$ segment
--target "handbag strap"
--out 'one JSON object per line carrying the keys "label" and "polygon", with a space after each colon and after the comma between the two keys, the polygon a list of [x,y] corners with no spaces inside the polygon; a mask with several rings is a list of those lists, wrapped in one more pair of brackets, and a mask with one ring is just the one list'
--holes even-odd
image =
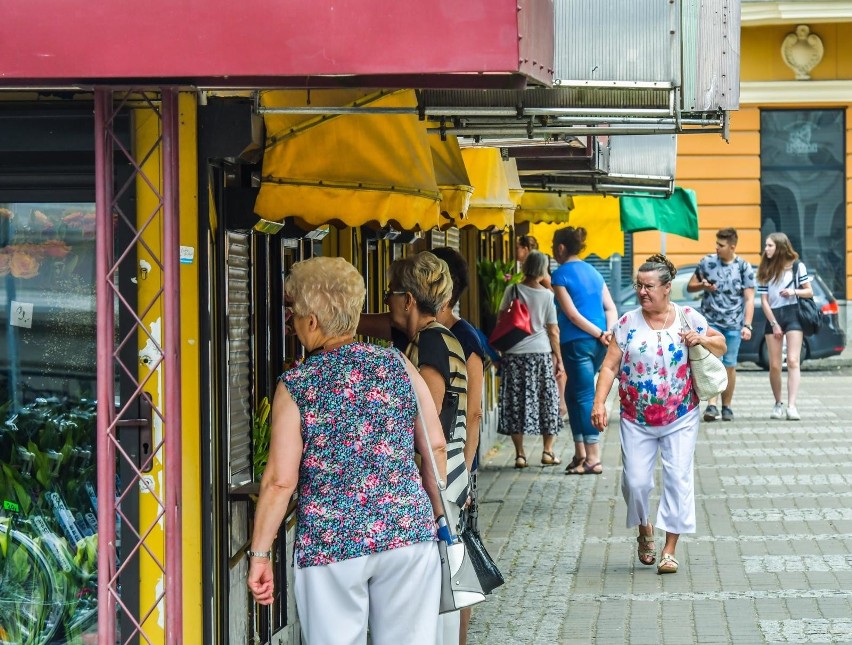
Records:
{"label": "handbag strap", "polygon": [[683,311],[682,307],[681,307],[675,303],[671,303],[676,307],[681,324],[682,330],[692,330],[692,326],[689,323]]}
{"label": "handbag strap", "polygon": [[[798,260],[794,260],[792,267],[793,278],[793,282],[797,291],[800,287],[801,289],[801,284],[799,280],[798,267],[801,262],[797,259]],[[800,299],[798,295],[794,294],[798,302],[799,298]]]}
{"label": "handbag strap", "polygon": [[[429,459],[431,466],[439,492],[443,514],[445,518],[451,517],[447,510],[447,503],[444,498],[444,494],[446,489],[446,482],[440,477],[432,448],[432,444],[428,433],[426,424],[423,416],[421,404],[417,391],[412,380],[412,391],[414,395],[417,409],[417,413],[428,450]],[[393,350],[401,364],[406,374],[408,373],[406,362],[403,354],[398,350]],[[453,526],[448,523],[451,534],[455,535]]]}

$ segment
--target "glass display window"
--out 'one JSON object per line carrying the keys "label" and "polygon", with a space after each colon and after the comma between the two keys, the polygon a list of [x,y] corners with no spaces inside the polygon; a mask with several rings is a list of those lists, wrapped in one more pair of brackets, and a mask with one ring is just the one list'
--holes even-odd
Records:
{"label": "glass display window", "polygon": [[95,210],[94,203],[0,203],[0,323],[4,332],[0,347],[0,620],[0,643],[92,643],[97,631],[97,592],[96,401]]}

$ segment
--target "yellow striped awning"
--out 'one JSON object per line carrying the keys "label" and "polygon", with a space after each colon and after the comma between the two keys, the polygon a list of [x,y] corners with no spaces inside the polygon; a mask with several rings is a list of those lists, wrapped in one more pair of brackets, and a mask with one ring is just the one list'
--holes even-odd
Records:
{"label": "yellow striped awning", "polygon": [[560,195],[554,192],[532,191],[528,190],[523,193],[520,206],[515,214],[515,222],[567,224],[569,220],[569,214],[574,206],[572,197],[567,195]]}
{"label": "yellow striped awning", "polygon": [[[620,211],[618,198],[594,195],[596,196],[573,196],[574,208],[570,214],[570,226],[582,227],[587,230],[586,249],[580,255],[584,258],[593,253],[601,258],[608,258],[614,254],[624,256],[624,236],[620,226]],[[530,233],[537,238],[542,249],[551,249],[554,232],[567,224],[535,224],[530,226]]]}
{"label": "yellow striped awning", "polygon": [[521,184],[517,166],[517,161],[513,158],[504,161],[504,169],[506,173],[510,199],[516,208],[520,206],[522,198],[524,194],[524,189]]}
{"label": "yellow striped awning", "polygon": [[431,149],[435,178],[441,195],[440,210],[444,220],[443,227],[456,226],[463,226],[474,189],[471,185],[458,142],[457,136],[448,135],[442,141],[440,134],[428,134]]}
{"label": "yellow striped awning", "polygon": [[466,219],[460,225],[464,227],[474,227],[480,230],[495,228],[513,227],[515,206],[510,197],[507,177],[499,149],[482,147],[483,148],[466,148],[461,151],[467,171],[474,189]]}
{"label": "yellow striped awning", "polygon": [[[260,191],[255,205],[255,213],[265,220],[278,221],[291,216],[311,227],[328,223],[353,227],[365,224],[392,225],[404,230],[426,230],[439,226],[441,197],[435,177],[433,159],[425,124],[415,115],[383,115],[373,114],[317,115],[265,114],[266,138]],[[319,105],[395,107],[416,107],[417,101],[413,90],[371,92],[362,90],[275,90],[261,94],[261,106],[272,107]]]}

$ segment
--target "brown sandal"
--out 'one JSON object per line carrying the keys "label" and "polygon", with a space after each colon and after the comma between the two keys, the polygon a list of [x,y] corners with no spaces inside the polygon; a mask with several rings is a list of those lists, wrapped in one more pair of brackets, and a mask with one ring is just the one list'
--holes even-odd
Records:
{"label": "brown sandal", "polygon": [[[572,475],[597,475],[602,474],[603,470],[601,463],[589,464],[584,461],[573,469],[566,470],[566,473]],[[600,471],[596,469],[600,467]]]}
{"label": "brown sandal", "polygon": [[652,526],[652,531],[650,535],[641,535],[637,536],[638,548],[638,559],[643,565],[650,566],[654,565],[656,561],[656,554],[655,547],[651,546],[655,542],[655,538]]}
{"label": "brown sandal", "polygon": [[515,463],[514,467],[517,469],[522,469],[528,467],[527,458],[523,455],[516,455]]}
{"label": "brown sandal", "polygon": [[563,462],[552,452],[548,451],[543,451],[541,461],[542,465],[551,466],[559,465]]}
{"label": "brown sandal", "polygon": [[571,461],[566,467],[566,472],[576,469],[579,466],[585,461],[585,457],[580,457],[574,456]]}

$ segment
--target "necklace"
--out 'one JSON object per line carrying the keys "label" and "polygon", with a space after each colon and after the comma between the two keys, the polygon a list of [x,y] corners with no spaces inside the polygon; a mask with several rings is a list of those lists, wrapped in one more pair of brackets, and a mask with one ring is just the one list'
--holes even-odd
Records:
{"label": "necklace", "polygon": [[659,342],[661,339],[662,331],[667,328],[669,317],[671,313],[671,304],[667,308],[666,316],[662,325],[659,329],[655,329],[652,324],[651,321],[646,314],[644,310],[642,310],[642,314],[651,330],[657,332],[658,340]]}

